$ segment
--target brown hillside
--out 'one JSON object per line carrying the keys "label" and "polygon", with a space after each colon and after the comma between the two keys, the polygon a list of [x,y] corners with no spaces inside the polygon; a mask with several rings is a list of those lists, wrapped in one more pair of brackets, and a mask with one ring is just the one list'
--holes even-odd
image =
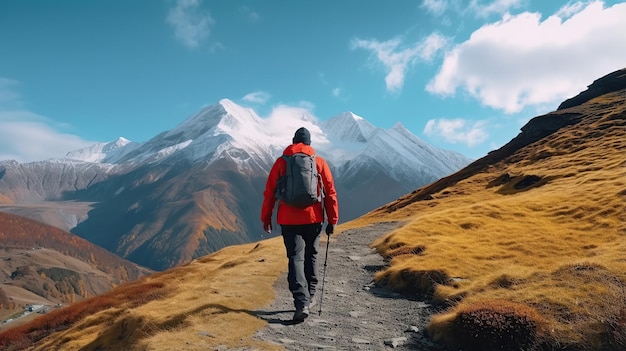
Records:
{"label": "brown hillside", "polygon": [[[405,224],[372,244],[391,264],[375,276],[378,282],[409,294],[431,299],[441,307],[441,312],[430,321],[429,333],[437,342],[453,344],[455,350],[529,350],[534,348],[573,350],[626,350],[626,169],[626,86],[619,85],[619,89],[586,96],[582,103],[534,119],[507,145],[457,173],[434,183],[349,223],[341,225],[339,229],[358,228],[372,223],[400,221]],[[138,282],[121,286],[110,293],[73,305],[23,326],[0,334],[0,345],[9,349],[21,349],[34,343],[31,349],[95,350],[100,349],[153,350],[206,350],[226,347],[270,350],[282,348],[253,338],[255,331],[267,324],[253,313],[274,299],[273,283],[287,267],[280,237],[258,243],[229,247],[184,266],[150,276]]]}
{"label": "brown hillside", "polygon": [[[263,185],[260,177],[250,177],[239,172],[233,162],[222,160],[207,166],[203,162],[190,167],[183,166],[159,165],[149,169],[141,169],[116,177],[78,193],[77,197],[83,201],[100,194],[112,194],[124,183],[126,190],[113,198],[95,203],[87,218],[72,229],[73,233],[128,260],[159,271],[188,263],[192,260],[218,250],[223,247],[258,240],[262,231],[248,230],[258,222]],[[250,203],[257,204],[251,207]]]}
{"label": "brown hillside", "polygon": [[53,227],[25,218],[6,213],[0,212],[0,288],[13,302],[1,304],[4,309],[21,307],[29,303],[53,304],[60,303],[69,303],[101,294],[120,284],[134,280],[153,272],[125,260],[76,236]]}

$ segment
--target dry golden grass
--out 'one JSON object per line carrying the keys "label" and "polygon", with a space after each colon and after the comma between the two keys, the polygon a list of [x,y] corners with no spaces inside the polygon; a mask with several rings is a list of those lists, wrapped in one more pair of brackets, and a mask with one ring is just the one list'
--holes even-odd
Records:
{"label": "dry golden grass", "polygon": [[507,158],[438,192],[430,194],[429,200],[416,201],[392,211],[380,209],[360,219],[360,223],[395,220],[406,221],[404,226],[372,244],[384,256],[391,259],[391,267],[375,276],[377,280],[396,289],[430,296],[450,309],[432,319],[429,329],[437,339],[452,342],[460,339],[450,330],[465,310],[486,301],[506,301],[527,306],[537,311],[546,327],[539,331],[535,341],[555,345],[571,345],[588,349],[623,349],[626,332],[626,205],[626,122],[623,93],[594,100],[590,107],[576,111],[589,115],[577,125],[567,127],[539,142],[528,146]]}
{"label": "dry golden grass", "polygon": [[[152,275],[141,281],[137,286],[161,284],[167,287],[166,293],[146,302],[145,297],[137,296],[126,298],[106,306],[100,306],[70,325],[67,329],[54,333],[36,343],[32,350],[96,350],[100,349],[141,350],[207,350],[223,344],[231,348],[244,346],[267,350],[281,349],[274,345],[253,339],[253,334],[267,323],[256,316],[256,311],[270,303],[274,298],[273,284],[287,266],[283,244],[279,237],[254,244],[229,247],[184,266]],[[111,294],[101,295],[100,300],[110,299]],[[7,335],[0,334],[0,342]],[[136,303],[140,299],[147,303]]]}

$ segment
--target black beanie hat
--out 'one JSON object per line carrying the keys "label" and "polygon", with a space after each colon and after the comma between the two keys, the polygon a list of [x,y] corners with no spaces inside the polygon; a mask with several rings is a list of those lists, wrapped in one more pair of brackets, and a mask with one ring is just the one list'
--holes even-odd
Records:
{"label": "black beanie hat", "polygon": [[311,145],[311,140],[309,131],[306,128],[302,127],[296,131],[292,141],[293,141],[293,144],[302,143],[307,145]]}

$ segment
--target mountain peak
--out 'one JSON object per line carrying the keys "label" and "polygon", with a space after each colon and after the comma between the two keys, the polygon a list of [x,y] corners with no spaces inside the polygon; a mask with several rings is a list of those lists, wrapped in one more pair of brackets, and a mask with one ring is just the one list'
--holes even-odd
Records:
{"label": "mountain peak", "polygon": [[118,139],[114,141],[109,143],[106,145],[106,149],[105,151],[112,149],[114,149],[125,146],[131,142],[130,140],[123,137],[119,137]]}
{"label": "mountain peak", "polygon": [[331,139],[335,139],[339,141],[358,142],[366,142],[376,129],[373,125],[363,118],[351,112],[344,112],[321,123],[322,127]]}
{"label": "mountain peak", "polygon": [[400,122],[396,122],[392,127],[391,129],[398,131],[403,132],[407,130],[405,126]]}
{"label": "mountain peak", "polygon": [[356,121],[360,121],[365,119],[364,118],[350,111],[348,111],[340,114],[339,117],[346,118],[351,118]]}
{"label": "mountain peak", "polygon": [[232,101],[232,100],[224,98],[219,101],[219,106],[221,106],[226,114],[230,114],[235,116],[248,115],[250,114],[250,109],[241,106]]}
{"label": "mountain peak", "polygon": [[73,160],[88,162],[103,162],[111,156],[119,153],[122,148],[132,143],[131,141],[123,137],[120,137],[114,141],[97,143],[87,147],[69,152],[66,154],[65,158]]}

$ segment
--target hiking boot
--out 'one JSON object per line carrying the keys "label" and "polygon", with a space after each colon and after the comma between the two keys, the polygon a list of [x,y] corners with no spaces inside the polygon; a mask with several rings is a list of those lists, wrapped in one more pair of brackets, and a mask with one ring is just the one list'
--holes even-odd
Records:
{"label": "hiking boot", "polygon": [[308,306],[309,308],[313,308],[317,303],[317,300],[313,297],[315,296],[311,296],[310,298],[310,302]]}
{"label": "hiking boot", "polygon": [[297,308],[293,317],[293,321],[297,322],[301,322],[308,317],[309,313],[309,307],[307,306],[303,306],[305,307]]}

